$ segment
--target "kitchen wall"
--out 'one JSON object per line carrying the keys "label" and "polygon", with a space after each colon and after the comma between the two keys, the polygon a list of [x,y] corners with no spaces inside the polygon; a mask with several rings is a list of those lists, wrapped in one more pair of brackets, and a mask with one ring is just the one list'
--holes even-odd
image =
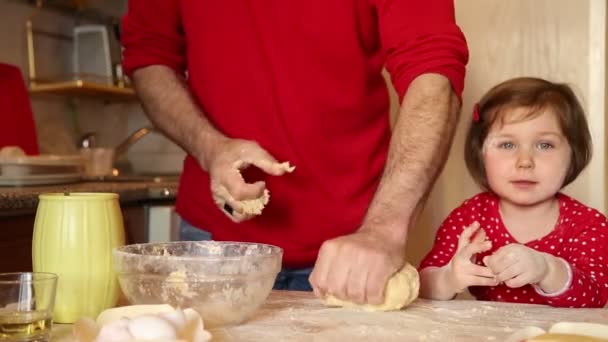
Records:
{"label": "kitchen wall", "polygon": [[527,75],[541,77],[554,81],[569,83],[580,98],[587,113],[594,144],[594,158],[585,172],[564,191],[593,207],[606,213],[606,178],[606,136],[606,5],[605,0],[455,0],[457,20],[467,38],[470,51],[470,61],[468,66],[462,115],[449,160],[429,200],[421,221],[410,236],[411,243],[407,253],[410,260],[417,262],[430,247],[436,229],[449,212],[464,200],[479,191],[468,174],[463,159],[463,149],[466,130],[471,120],[472,106],[486,90],[497,83],[512,77]]}
{"label": "kitchen wall", "polygon": [[[81,135],[87,132],[96,132],[98,145],[113,147],[117,145],[133,131],[149,123],[137,102],[111,103],[95,99],[70,99],[65,97],[32,95],[31,99],[41,151],[43,153],[67,154],[76,152],[76,143]],[[27,80],[28,72],[25,21],[32,15],[36,27],[69,35],[76,20],[72,17],[43,9],[39,11],[19,0],[0,0],[0,62],[19,66]],[[179,172],[184,154],[181,149],[162,136],[154,134],[145,137],[130,149],[128,157],[136,170],[144,172],[163,172],[172,173]],[[39,76],[62,74],[70,70],[72,45],[67,42],[37,36],[35,42]],[[126,0],[95,0],[90,2],[92,6],[103,9],[108,14],[119,16],[123,10]]]}

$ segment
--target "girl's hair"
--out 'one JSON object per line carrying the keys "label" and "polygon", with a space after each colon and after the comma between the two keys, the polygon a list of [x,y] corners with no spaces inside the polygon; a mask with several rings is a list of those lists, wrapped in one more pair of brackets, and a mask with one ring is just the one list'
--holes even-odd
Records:
{"label": "girl's hair", "polygon": [[[552,110],[555,114],[562,132],[565,136],[571,148],[571,162],[562,187],[572,182],[588,164],[591,158],[592,150],[592,145],[590,133],[583,109],[569,85],[553,83],[539,78],[522,77],[509,80],[495,86],[486,93],[475,107],[474,119],[467,134],[465,145],[465,161],[468,169],[476,183],[486,189],[489,189],[484,165],[482,151],[484,142],[492,125],[498,120],[502,126],[507,122],[518,122],[535,118],[548,109]],[[513,110],[522,107],[531,109],[523,115],[515,118],[506,116]]]}

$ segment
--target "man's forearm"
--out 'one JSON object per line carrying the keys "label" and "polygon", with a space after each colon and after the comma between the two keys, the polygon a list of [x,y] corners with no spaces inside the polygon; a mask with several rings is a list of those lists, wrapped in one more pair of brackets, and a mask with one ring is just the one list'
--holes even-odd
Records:
{"label": "man's forearm", "polygon": [[137,94],[142,102],[146,113],[156,128],[160,129],[167,136],[196,158],[204,169],[207,169],[209,156],[213,150],[225,137],[216,129],[212,125],[202,113],[194,100],[184,79],[170,68],[164,66],[156,65],[139,69],[134,72],[133,78]]}
{"label": "man's forearm", "polygon": [[434,183],[446,161],[457,123],[460,104],[451,87],[449,80],[443,76],[435,74],[426,74],[418,77],[411,84],[404,98],[392,135],[387,161],[381,181],[365,218],[364,226],[389,235],[398,242],[405,244],[408,227]]}

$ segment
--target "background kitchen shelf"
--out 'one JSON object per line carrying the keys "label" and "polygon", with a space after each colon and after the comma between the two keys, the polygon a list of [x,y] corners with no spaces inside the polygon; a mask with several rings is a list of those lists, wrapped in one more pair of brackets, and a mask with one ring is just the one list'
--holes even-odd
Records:
{"label": "background kitchen shelf", "polygon": [[120,18],[109,14],[97,8],[92,7],[89,0],[12,0],[19,2],[24,2],[37,7],[43,7],[46,9],[68,15],[101,23],[111,24],[120,22]]}
{"label": "background kitchen shelf", "polygon": [[30,93],[35,94],[41,94],[58,95],[80,97],[91,97],[116,101],[123,101],[134,100],[136,97],[134,90],[129,87],[121,87],[82,80],[68,80],[70,81],[50,82],[41,83],[35,82],[30,82]]}
{"label": "background kitchen shelf", "polygon": [[26,33],[28,57],[28,71],[29,89],[31,94],[40,94],[57,95],[73,97],[84,97],[95,98],[110,101],[124,101],[135,100],[136,96],[134,91],[126,82],[127,80],[121,75],[117,80],[113,77],[109,78],[103,76],[86,74],[78,74],[66,75],[58,77],[38,77],[34,39],[34,35],[43,35],[55,39],[66,41],[71,43],[73,40],[73,36],[43,30],[35,28],[31,18],[26,21]]}

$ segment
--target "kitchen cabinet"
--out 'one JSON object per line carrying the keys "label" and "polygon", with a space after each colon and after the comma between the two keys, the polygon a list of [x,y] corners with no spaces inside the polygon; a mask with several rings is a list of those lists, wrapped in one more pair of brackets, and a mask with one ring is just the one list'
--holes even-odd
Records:
{"label": "kitchen cabinet", "polygon": [[[35,4],[37,8],[25,23],[27,48],[29,88],[31,94],[38,94],[57,95],[73,97],[82,97],[97,98],[109,101],[130,101],[136,99],[134,90],[128,85],[119,65],[118,41],[112,38],[111,32],[117,28],[120,21],[118,16],[105,15],[101,10],[89,8],[89,0],[38,0],[29,2]],[[73,34],[69,34],[51,31],[37,27],[36,21],[39,11],[44,9],[60,11],[74,18],[74,26],[83,21],[89,21],[104,26],[107,30],[109,39],[107,49],[113,50],[111,54],[114,62],[107,70],[113,75],[111,80],[109,75],[76,74],[70,73],[58,76],[54,75],[52,77],[40,74],[39,66],[36,62],[37,58],[35,44],[36,37],[42,37],[65,42],[73,46],[75,41]],[[100,78],[99,82],[95,80],[91,81],[90,77]]]}
{"label": "kitchen cabinet", "polygon": [[112,84],[92,82],[81,78],[77,75],[65,76],[69,79],[40,79],[37,74],[35,44],[35,37],[39,35],[66,40],[72,42],[73,36],[62,35],[35,28],[32,18],[26,21],[26,34],[28,54],[28,74],[30,94],[39,94],[58,95],[76,97],[89,97],[98,98],[111,101],[127,101],[136,99],[135,92],[131,87],[125,86],[122,74],[119,80],[112,80]]}
{"label": "kitchen cabinet", "polygon": [[[13,213],[9,216],[0,217],[0,272],[11,272],[32,271],[32,266],[31,256],[32,250],[32,242],[35,213],[30,212],[21,214]],[[141,243],[145,242],[147,238],[145,230],[147,217],[146,207],[142,204],[138,204],[124,205],[121,207],[124,221],[127,243]]]}

